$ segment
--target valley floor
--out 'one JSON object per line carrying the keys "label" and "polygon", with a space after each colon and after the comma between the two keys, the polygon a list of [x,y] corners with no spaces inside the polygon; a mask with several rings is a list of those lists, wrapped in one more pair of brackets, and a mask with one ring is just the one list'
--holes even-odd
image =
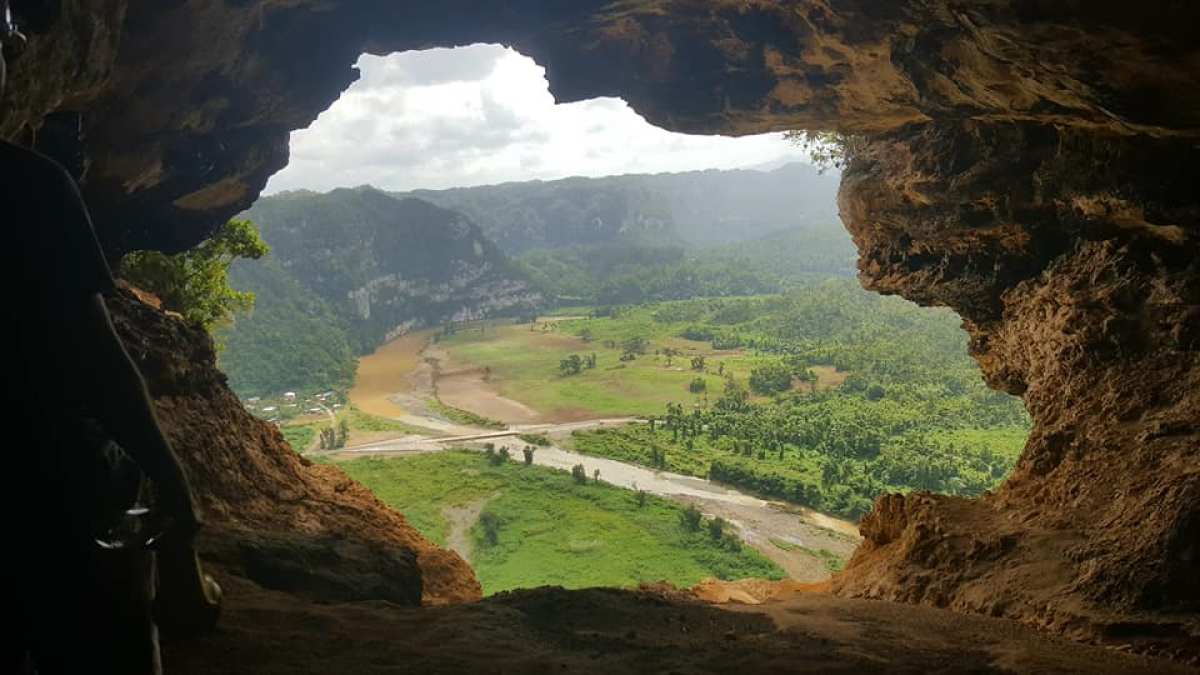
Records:
{"label": "valley floor", "polygon": [[239,577],[222,577],[227,602],[218,632],[204,638],[164,645],[165,671],[176,674],[423,673],[745,673],[790,672],[835,673],[891,672],[1194,673],[1180,665],[1103,648],[1061,641],[1008,621],[894,603],[842,599],[823,594],[805,594],[760,605],[709,605],[676,591],[592,589],[576,591],[542,588],[499,595],[477,603],[437,608],[402,609],[385,603],[315,604],[281,592],[265,590]]}

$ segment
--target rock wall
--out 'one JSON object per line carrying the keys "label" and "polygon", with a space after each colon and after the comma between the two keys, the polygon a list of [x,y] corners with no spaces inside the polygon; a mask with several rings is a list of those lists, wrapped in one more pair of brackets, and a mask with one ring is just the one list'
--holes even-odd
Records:
{"label": "rock wall", "polygon": [[1157,643],[1174,650],[1183,636],[1200,643],[1195,616],[1200,607],[1200,227],[1195,189],[1200,152],[1194,144],[1035,125],[965,123],[923,125],[873,142],[845,174],[840,200],[843,218],[861,252],[861,278],[867,287],[957,309],[972,337],[971,348],[991,386],[1023,396],[1035,424],[1017,470],[995,494],[976,501],[921,495],[884,497],[862,525],[866,542],[834,585],[841,594],[922,602],[1039,622],[1083,637]]}
{"label": "rock wall", "polygon": [[216,368],[211,337],[144,301],[127,288],[110,302],[116,326],[126,346],[147,379],[163,427],[184,464],[207,522],[199,543],[202,559],[226,572],[249,578],[262,586],[324,601],[383,599],[399,604],[445,604],[479,599],[482,590],[469,566],[455,553],[429,543],[399,515],[334,466],[314,464],[294,453],[275,427],[250,416],[225,384],[225,377]]}
{"label": "rock wall", "polygon": [[[62,0],[60,13],[45,20],[14,71],[13,91],[0,115],[0,136],[28,140],[46,112],[85,112],[92,169],[85,186],[104,242],[114,256],[137,246],[174,250],[194,244],[225,218],[245,208],[287,158],[287,133],[312,121],[356,77],[350,66],[358,55],[489,40],[511,44],[542,63],[560,100],[620,94],[652,122],[674,130],[736,134],[801,127],[859,133],[865,150],[844,177],[841,212],[861,251],[863,282],[872,288],[958,309],[989,383],[1025,397],[1036,427],[1016,474],[999,492],[976,502],[920,495],[884,498],[862,525],[868,541],[836,585],[842,594],[892,598],[1006,615],[1088,637],[1159,639],[1166,650],[1197,643],[1199,430],[1197,151],[1200,140],[1200,4],[1167,0],[982,0],[965,4],[946,0],[621,0],[401,3],[379,0]],[[201,486],[216,493],[266,472],[307,476],[269,433],[242,419],[221,463],[197,472]],[[264,518],[291,511],[307,489],[255,497]],[[229,394],[212,380],[182,395],[198,411]],[[200,424],[181,409],[174,424]]]}

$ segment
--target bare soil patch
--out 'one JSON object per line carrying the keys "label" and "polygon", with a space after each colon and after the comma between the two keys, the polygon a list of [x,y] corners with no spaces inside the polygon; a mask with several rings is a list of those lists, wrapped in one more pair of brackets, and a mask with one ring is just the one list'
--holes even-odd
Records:
{"label": "bare soil patch", "polygon": [[537,411],[517,401],[502,396],[487,381],[488,374],[486,368],[467,368],[439,375],[436,383],[438,398],[445,404],[491,419],[510,424],[520,424],[546,421]]}
{"label": "bare soil patch", "polygon": [[360,359],[355,385],[349,392],[350,401],[364,412],[377,416],[394,418],[411,412],[394,401],[397,395],[410,394],[414,388],[412,376],[421,363],[421,353],[428,342],[432,331],[426,330],[408,334],[384,345],[370,355]]}
{"label": "bare soil patch", "polygon": [[492,496],[488,496],[460,506],[448,506],[441,512],[450,525],[446,540],[446,547],[457,553],[465,560],[469,562],[471,546],[469,534],[471,528],[478,519],[483,509]]}

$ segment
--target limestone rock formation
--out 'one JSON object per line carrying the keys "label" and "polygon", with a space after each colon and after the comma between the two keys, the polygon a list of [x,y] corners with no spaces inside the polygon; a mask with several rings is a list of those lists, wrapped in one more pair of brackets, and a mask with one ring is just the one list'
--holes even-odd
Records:
{"label": "limestone rock formation", "polygon": [[846,174],[840,199],[843,217],[861,252],[861,277],[865,286],[930,304],[950,305],[963,316],[974,353],[990,385],[1023,396],[1036,425],[1020,464],[997,493],[975,501],[926,496],[884,497],[862,526],[867,542],[834,586],[843,594],[915,601],[1020,618],[1081,635],[1125,632],[1134,615],[1147,625],[1166,624],[1129,639],[1187,634],[1200,607],[1200,207],[1195,198],[1197,151],[1193,144],[1025,124],[989,124],[926,125],[872,142]]}
{"label": "limestone rock formation", "polygon": [[276,428],[251,416],[225,384],[225,377],[216,368],[212,341],[204,332],[142,301],[131,290],[123,290],[110,304],[121,338],[147,379],[163,426],[193,483],[207,524],[200,542],[201,557],[224,571],[252,579],[259,585],[325,601],[384,599],[397,604],[441,604],[479,599],[482,590],[470,567],[455,553],[432,545],[402,518],[334,466],[312,464],[292,451]]}
{"label": "limestone rock formation", "polygon": [[[58,109],[85,113],[91,170],[85,186],[104,242],[114,256],[135,247],[184,249],[250,203],[287,157],[288,131],[306,125],[356,77],[350,66],[358,55],[489,40],[511,44],[546,66],[553,91],[561,100],[619,94],[656,125],[692,132],[746,133],[802,127],[860,134],[864,151],[844,177],[841,212],[861,251],[863,282],[872,288],[959,310],[989,383],[1025,397],[1036,426],[1014,478],[995,494],[975,502],[919,495],[883,498],[863,525],[868,541],[836,584],[839,593],[928,603],[1009,616],[1092,639],[1157,641],[1164,650],[1196,648],[1200,526],[1200,295],[1198,189],[1200,185],[1200,4],[1162,0],[1131,3],[1106,0],[895,0],[621,0],[401,3],[379,0],[265,0],[134,3],[127,0],[62,0],[60,12],[42,20],[25,55],[13,64],[13,91],[0,116],[0,136],[29,140],[43,116]],[[276,436],[234,412],[228,393],[210,376],[162,399],[167,417],[193,438],[223,414],[243,428],[212,461],[193,464],[200,485],[218,495],[243,483],[262,522],[291,515],[320,530],[310,508],[341,514],[335,480],[319,481],[283,451]],[[299,477],[294,494],[259,493],[253,478],[264,473]],[[378,538],[396,542],[404,530],[396,515],[363,505],[379,516]],[[153,371],[160,391],[171,392],[182,363],[170,359]],[[129,333],[164,325],[133,311],[124,322]],[[238,501],[214,496],[214,512]],[[318,494],[327,506],[298,506]]]}

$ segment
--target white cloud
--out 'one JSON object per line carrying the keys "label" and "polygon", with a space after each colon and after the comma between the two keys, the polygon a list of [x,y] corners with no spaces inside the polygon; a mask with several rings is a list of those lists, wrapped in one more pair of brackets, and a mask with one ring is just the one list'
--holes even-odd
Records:
{"label": "white cloud", "polygon": [[737,138],[675,134],[651,126],[620,99],[604,98],[559,105],[550,94],[543,67],[514,51],[497,45],[474,45],[469,47],[400,53],[384,57],[364,55],[357,64],[363,76],[308,128],[292,133],[290,165],[271,179],[267,192],[301,188],[321,190],[366,184],[392,190],[464,186],[523,180],[740,167],[802,157],[778,134]]}

